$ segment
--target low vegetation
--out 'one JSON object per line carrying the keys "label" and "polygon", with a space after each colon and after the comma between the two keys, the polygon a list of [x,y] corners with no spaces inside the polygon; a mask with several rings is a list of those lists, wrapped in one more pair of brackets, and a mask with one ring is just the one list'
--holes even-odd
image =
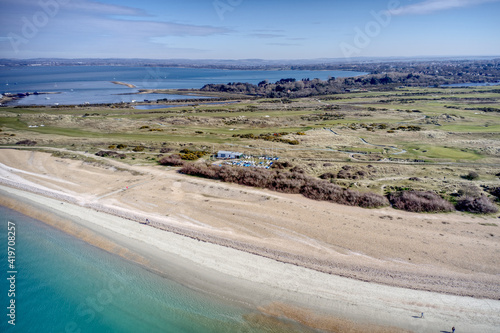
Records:
{"label": "low vegetation", "polygon": [[394,208],[412,212],[449,212],[454,210],[454,206],[448,201],[442,198],[438,195],[432,192],[426,191],[398,191],[389,194],[388,197],[390,202]]}
{"label": "low vegetation", "polygon": [[[261,140],[284,143],[292,145],[297,145],[300,143],[298,140],[292,139],[286,139],[281,137],[291,134],[287,132],[280,132],[278,133],[264,133],[257,135],[252,134],[254,133],[242,134],[234,134],[233,137],[237,137],[244,138],[248,139]],[[302,132],[298,132],[297,135],[304,135],[306,134]]]}
{"label": "low vegetation", "polygon": [[328,201],[351,206],[358,206],[368,208],[387,206],[388,202],[386,198],[377,194],[371,193],[363,193],[341,188],[340,186],[308,176],[298,171],[293,172],[269,170],[259,170],[243,168],[235,168],[224,166],[220,167],[211,165],[210,166],[198,164],[187,164],[179,171],[184,174],[250,186],[264,188],[279,192],[288,193],[301,194],[310,199]]}
{"label": "low vegetation", "polygon": [[166,157],[164,157],[159,160],[159,164],[167,166],[184,166],[185,162],[184,162],[179,154],[174,154]]}
{"label": "low vegetation", "polygon": [[184,149],[179,152],[181,153],[180,158],[183,160],[196,160],[208,154],[210,154],[209,153],[205,151],[201,151],[197,150],[198,151],[193,151],[189,149]]}
{"label": "low vegetation", "polygon": [[33,146],[34,146],[38,143],[37,142],[32,140],[26,139],[27,140],[22,140],[17,142],[16,145]]}
{"label": "low vegetation", "polygon": [[475,197],[476,198],[467,196],[459,200],[456,205],[457,210],[471,213],[480,214],[489,214],[498,212],[498,207],[492,202],[491,202],[489,198],[485,196]]}
{"label": "low vegetation", "polygon": [[122,154],[114,151],[107,151],[103,150],[98,152],[94,155],[101,157],[110,157],[124,159],[126,158],[126,154]]}

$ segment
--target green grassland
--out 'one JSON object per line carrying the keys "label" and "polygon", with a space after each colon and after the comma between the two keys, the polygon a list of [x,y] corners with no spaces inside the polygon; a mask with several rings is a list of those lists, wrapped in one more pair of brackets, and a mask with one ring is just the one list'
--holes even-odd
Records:
{"label": "green grassland", "polygon": [[[128,163],[154,163],[166,148],[171,153],[176,153],[186,147],[209,151],[222,149],[239,151],[250,154],[272,153],[302,168],[309,175],[318,176],[326,172],[337,173],[345,164],[365,171],[369,163],[372,168],[364,178],[338,180],[343,186],[381,192],[385,189],[399,186],[444,191],[449,194],[464,186],[499,186],[500,160],[500,112],[483,112],[484,108],[500,109],[500,94],[497,87],[475,87],[471,88],[401,88],[391,91],[363,91],[343,94],[302,98],[284,102],[274,99],[257,99],[240,96],[241,100],[215,105],[193,104],[176,106],[170,103],[166,109],[140,110],[129,107],[102,107],[88,106],[66,107],[0,107],[0,146],[12,146],[24,139],[38,142],[32,149],[54,147],[93,152],[107,149],[113,145],[123,144],[129,147],[120,151],[128,156],[121,161]],[[288,133],[280,138],[299,141],[298,145],[260,139],[259,135],[279,133]],[[462,176],[472,169],[480,173],[479,179],[474,181],[465,180]],[[132,147],[145,146],[145,152],[133,152]],[[245,134],[253,134],[256,138],[240,138]],[[417,176],[420,181],[408,181]]]}

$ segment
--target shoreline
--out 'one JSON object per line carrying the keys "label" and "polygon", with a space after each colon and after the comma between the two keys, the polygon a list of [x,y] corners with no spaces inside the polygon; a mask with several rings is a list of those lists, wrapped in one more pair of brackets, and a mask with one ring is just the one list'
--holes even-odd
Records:
{"label": "shoreline", "polygon": [[[393,269],[388,268],[383,261],[378,260],[370,265],[358,262],[341,261],[342,256],[334,259],[305,255],[298,252],[292,253],[268,246],[263,242],[248,242],[232,238],[202,229],[190,227],[175,219],[156,216],[141,210],[126,208],[115,205],[108,205],[100,203],[95,200],[90,201],[70,195],[66,193],[32,183],[18,182],[6,179],[1,175],[3,164],[0,163],[0,185],[7,186],[73,204],[141,224],[148,220],[150,226],[160,231],[170,232],[180,236],[225,247],[283,263],[313,270],[318,272],[364,282],[373,283],[419,291],[434,292],[444,294],[495,300],[500,298],[500,282],[497,277],[477,272],[474,277],[459,272],[451,273],[438,267],[433,268],[432,273],[419,271],[404,266]],[[370,262],[372,258],[357,253],[353,253],[358,259]]]}
{"label": "shoreline", "polygon": [[6,106],[4,107],[12,106],[8,104],[14,101],[19,100],[25,97],[32,95],[46,95],[55,94],[59,94],[62,92],[28,92],[24,93],[6,93],[1,95],[0,100],[0,106]]}
{"label": "shoreline", "polygon": [[[29,214],[49,213],[67,217],[66,221],[75,220],[82,228],[91,230],[104,248],[123,256],[162,275],[158,268],[170,266],[172,261],[184,265],[175,272],[181,283],[195,277],[193,288],[219,295],[246,289],[243,302],[266,313],[298,320],[323,315],[363,324],[391,326],[425,332],[413,316],[423,313],[433,313],[433,327],[443,327],[450,320],[472,331],[494,332],[500,326],[499,283],[497,238],[489,234],[497,230],[492,226],[485,226],[487,217],[475,222],[469,217],[456,214],[419,215],[386,209],[369,210],[313,201],[305,198],[180,175],[170,168],[125,165],[121,162],[102,158],[103,165],[55,157],[47,153],[9,149],[0,155],[0,193],[15,193]],[[241,294],[232,294],[226,298],[242,302]],[[453,249],[453,255],[445,259],[441,253]],[[464,297],[463,289],[466,295],[487,295],[483,298]],[[463,296],[445,294],[450,289]],[[402,260],[410,254],[413,260],[407,263]],[[423,247],[423,257],[414,252]],[[422,247],[420,239],[431,243]],[[316,226],[321,233],[310,233]],[[144,224],[147,218],[155,227]],[[422,290],[431,286],[436,292]],[[221,282],[232,283],[230,288]],[[393,233],[385,237],[386,230]],[[467,318],[459,317],[467,312]],[[0,203],[7,202],[3,196]]]}
{"label": "shoreline", "polygon": [[[368,328],[374,332],[433,332],[451,320],[464,331],[493,332],[495,327],[500,327],[500,301],[476,299],[394,287],[365,282],[323,273],[210,243],[199,241],[90,209],[16,189],[0,185],[0,197],[2,205],[33,217],[102,249],[115,254],[193,289],[235,302],[249,308],[257,308],[264,315],[288,318],[314,328],[328,330],[335,328],[349,329],[353,332],[363,332]],[[469,314],[467,318],[462,318],[456,313],[458,309],[466,309]],[[413,318],[421,312],[426,313],[426,322]]]}

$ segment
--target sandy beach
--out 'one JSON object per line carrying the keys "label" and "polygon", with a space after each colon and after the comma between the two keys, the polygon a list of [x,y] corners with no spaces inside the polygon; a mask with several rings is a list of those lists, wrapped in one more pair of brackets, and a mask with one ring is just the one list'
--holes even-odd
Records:
{"label": "sandy beach", "polygon": [[[168,168],[152,166],[131,166],[104,159],[106,165],[89,164],[76,160],[56,158],[47,153],[13,150],[0,150],[0,191],[2,204],[38,218],[104,249],[156,270],[160,274],[175,275],[191,286],[258,307],[263,314],[287,317],[321,329],[345,332],[365,331],[368,326],[372,332],[433,332],[450,330],[453,325],[463,332],[496,332],[500,327],[500,240],[497,229],[498,219],[460,214],[412,214],[387,208],[370,210],[314,201],[295,195],[289,195],[184,176]],[[166,269],[165,261],[177,263],[175,273]],[[425,319],[417,318],[424,311]],[[185,274],[191,270],[197,274]]]}

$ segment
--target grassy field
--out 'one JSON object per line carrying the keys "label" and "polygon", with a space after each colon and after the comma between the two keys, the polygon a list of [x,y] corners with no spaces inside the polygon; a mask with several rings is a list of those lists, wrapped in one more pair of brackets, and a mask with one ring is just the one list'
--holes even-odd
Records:
{"label": "grassy field", "polygon": [[[488,187],[500,186],[500,111],[500,94],[497,87],[476,87],[472,88],[408,88],[379,92],[363,92],[306,98],[284,101],[273,99],[244,99],[216,105],[193,104],[150,110],[140,110],[129,107],[72,107],[0,108],[0,145],[11,146],[22,140],[35,140],[38,147],[54,147],[93,152],[97,152],[119,144],[127,145],[119,151],[128,156],[122,161],[130,163],[155,163],[163,154],[176,153],[185,148],[211,151],[232,150],[250,154],[273,154],[301,168],[310,175],[317,176],[327,172],[336,174],[347,165],[358,171],[364,171],[364,176],[336,180],[343,186],[381,193],[388,188],[430,189],[450,195],[464,187],[474,187],[481,191]],[[256,135],[288,132],[279,138],[298,141],[299,145],[240,137],[236,135],[251,134]],[[473,169],[479,173],[479,178],[470,182],[462,176]],[[131,150],[137,146],[146,147],[141,153]],[[484,108],[490,108],[490,112],[484,112]]]}

